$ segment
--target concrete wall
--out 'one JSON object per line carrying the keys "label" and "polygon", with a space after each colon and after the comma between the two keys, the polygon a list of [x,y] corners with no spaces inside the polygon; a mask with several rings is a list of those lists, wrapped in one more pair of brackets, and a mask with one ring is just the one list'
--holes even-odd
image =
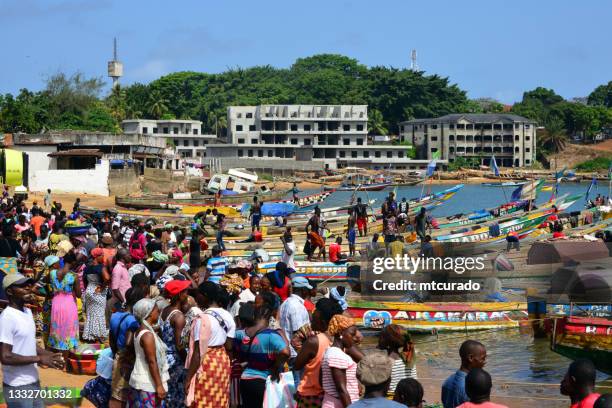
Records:
{"label": "concrete wall", "polygon": [[109,190],[108,183],[110,167],[108,160],[102,160],[94,169],[86,170],[39,170],[34,173],[30,180],[29,191],[42,192],[49,188],[56,192],[68,192],[92,194],[105,196],[109,196]]}
{"label": "concrete wall", "polygon": [[136,192],[140,190],[140,182],[138,172],[138,168],[132,167],[133,168],[115,169],[110,169],[109,174],[108,182],[109,188],[110,195],[124,195]]}
{"label": "concrete wall", "polygon": [[11,147],[11,149],[27,153],[29,155],[28,168],[28,181],[31,186],[33,175],[38,171],[56,169],[56,158],[47,157],[49,153],[58,151],[56,145],[16,145]]}
{"label": "concrete wall", "polygon": [[[320,171],[324,169],[324,164],[320,161],[297,161],[293,159],[264,159],[251,158],[233,158],[217,157],[216,159],[220,164],[222,169],[226,171],[231,168],[244,168],[270,174],[277,172],[288,171]],[[203,161],[208,164],[209,159]]]}

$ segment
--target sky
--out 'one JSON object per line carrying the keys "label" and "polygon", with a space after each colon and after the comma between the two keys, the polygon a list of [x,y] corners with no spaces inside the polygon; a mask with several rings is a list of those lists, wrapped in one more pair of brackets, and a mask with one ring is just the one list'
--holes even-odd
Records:
{"label": "sky", "polygon": [[147,83],[163,75],[176,71],[221,72],[229,68],[265,65],[288,67],[298,58],[323,53],[336,53],[351,57],[368,66],[382,65],[409,68],[411,49],[417,49],[419,68],[427,73],[447,77],[474,98],[491,97],[505,103],[519,102],[524,91],[540,86],[551,88],[566,98],[587,96],[596,86],[612,80],[612,0],[592,0],[581,2],[566,0],[376,0],[315,0],[301,1],[279,0],[88,0],[0,0],[0,32],[1,38],[0,93],[16,93],[20,89],[41,90],[46,78],[60,71],[68,73],[81,72],[88,76],[106,77],[107,61],[111,59],[113,36],[118,38],[118,56],[125,66],[121,84]]}

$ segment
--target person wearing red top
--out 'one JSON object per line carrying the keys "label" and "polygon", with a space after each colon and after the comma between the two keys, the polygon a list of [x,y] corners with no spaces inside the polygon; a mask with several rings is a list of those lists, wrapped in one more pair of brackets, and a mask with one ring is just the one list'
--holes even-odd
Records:
{"label": "person wearing red top", "polygon": [[291,279],[287,276],[288,272],[287,265],[282,262],[278,262],[276,265],[275,271],[266,274],[265,277],[267,277],[270,282],[272,287],[272,291],[277,294],[280,298],[282,302],[288,298],[291,294]]}
{"label": "person wearing red top", "polygon": [[30,226],[32,226],[37,237],[40,237],[41,233],[41,227],[44,223],[45,222],[45,218],[41,216],[39,211],[37,210],[33,210],[32,213],[33,216],[30,221]]}
{"label": "person wearing red top", "polygon": [[341,251],[342,237],[338,236],[335,242],[330,245],[329,250],[329,258],[330,262],[338,263],[347,261],[346,260],[346,255],[341,253]]}
{"label": "person wearing red top", "polygon": [[509,408],[506,406],[490,402],[490,394],[492,386],[492,382],[490,374],[482,368],[474,368],[470,370],[465,379],[465,388],[469,401],[458,406],[457,408]]}
{"label": "person wearing red top", "polygon": [[600,394],[594,392],[596,377],[596,368],[592,361],[587,359],[577,359],[569,365],[569,368],[560,385],[560,391],[562,395],[569,396],[571,401],[571,408],[593,408],[595,403],[600,396]]}

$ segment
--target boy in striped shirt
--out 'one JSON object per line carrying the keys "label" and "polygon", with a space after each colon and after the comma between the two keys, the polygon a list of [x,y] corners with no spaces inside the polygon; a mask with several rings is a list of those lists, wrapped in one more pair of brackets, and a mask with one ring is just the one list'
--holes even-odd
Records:
{"label": "boy in striped shirt", "polygon": [[206,275],[204,281],[210,281],[216,284],[219,284],[221,279],[227,271],[229,265],[228,261],[226,257],[220,256],[221,252],[220,248],[217,246],[212,247],[212,257],[208,260],[207,265]]}

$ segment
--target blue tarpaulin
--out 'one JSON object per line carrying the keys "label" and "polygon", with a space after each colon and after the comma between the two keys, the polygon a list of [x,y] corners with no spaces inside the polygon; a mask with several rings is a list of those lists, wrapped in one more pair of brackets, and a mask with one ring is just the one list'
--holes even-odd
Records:
{"label": "blue tarpaulin", "polygon": [[[262,215],[267,216],[271,216],[275,217],[282,216],[286,216],[293,213],[297,208],[296,204],[290,203],[264,203],[262,206]],[[243,204],[241,209],[241,213],[248,215],[251,205],[252,204]]]}

